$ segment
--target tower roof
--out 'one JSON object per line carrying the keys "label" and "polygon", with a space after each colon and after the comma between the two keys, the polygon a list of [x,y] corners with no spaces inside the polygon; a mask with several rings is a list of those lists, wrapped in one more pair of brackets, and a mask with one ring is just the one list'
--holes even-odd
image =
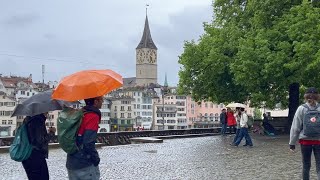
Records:
{"label": "tower roof", "polygon": [[167,74],[165,74],[165,79],[164,86],[168,87],[167,76]]}
{"label": "tower roof", "polygon": [[148,20],[147,14],[146,16],[144,28],[143,35],[141,40],[136,49],[147,48],[153,49],[157,49],[157,48],[152,39],[150,30]]}

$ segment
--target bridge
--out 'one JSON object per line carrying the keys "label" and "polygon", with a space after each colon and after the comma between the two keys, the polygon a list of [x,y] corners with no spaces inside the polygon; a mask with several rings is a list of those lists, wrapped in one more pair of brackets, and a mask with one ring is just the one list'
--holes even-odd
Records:
{"label": "bridge", "polygon": [[[132,144],[120,146],[104,146],[98,149],[101,159],[100,169],[101,173],[101,179],[157,179],[161,180],[172,179],[176,180],[193,179],[224,179],[228,180],[233,179],[237,180],[241,179],[245,180],[250,179],[270,179],[274,180],[295,179],[301,179],[301,156],[298,148],[296,154],[289,153],[288,146],[288,135],[282,135],[271,137],[252,134],[254,147],[233,147],[229,145],[232,140],[234,135],[229,135],[225,136],[215,135],[191,138],[164,139],[163,143]],[[16,180],[27,179],[21,163],[12,161],[7,153],[2,153],[0,156],[0,179],[11,180]],[[65,167],[66,155],[61,149],[50,149],[48,164],[51,179],[59,180],[63,180],[67,179],[67,172]],[[311,170],[311,179],[316,179],[316,174],[314,164]]]}

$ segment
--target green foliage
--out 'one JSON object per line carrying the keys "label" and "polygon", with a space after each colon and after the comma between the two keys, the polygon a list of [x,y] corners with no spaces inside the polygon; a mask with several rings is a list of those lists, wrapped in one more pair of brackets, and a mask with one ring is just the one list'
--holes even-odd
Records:
{"label": "green foliage", "polygon": [[261,109],[255,108],[253,112],[255,120],[256,119],[262,119],[262,112],[259,110]]}
{"label": "green foliage", "polygon": [[193,41],[185,43],[184,52],[179,58],[179,63],[183,66],[179,72],[180,80],[178,87],[179,92],[190,94],[197,100],[209,100],[226,103],[231,101],[242,102],[249,100],[252,106],[259,107],[264,100],[267,107],[273,108],[279,102],[285,106],[288,105],[288,88],[291,83],[297,82],[304,87],[312,86],[320,87],[320,54],[320,9],[309,1],[293,0],[258,0],[254,1],[238,0],[216,0],[213,5],[213,10],[215,14],[215,18],[212,23],[203,25],[205,32],[197,43]]}

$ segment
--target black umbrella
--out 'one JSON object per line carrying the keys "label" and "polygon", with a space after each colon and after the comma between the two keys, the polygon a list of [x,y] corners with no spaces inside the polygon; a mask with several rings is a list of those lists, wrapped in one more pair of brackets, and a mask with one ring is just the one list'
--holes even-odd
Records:
{"label": "black umbrella", "polygon": [[54,100],[50,97],[52,96],[52,92],[51,90],[49,91],[41,92],[35,95],[34,95],[22,102],[22,104],[18,104],[14,110],[12,116],[32,116],[43,113],[56,110],[61,110],[65,106],[69,106],[67,107],[80,103],[78,102],[69,102],[57,100]]}

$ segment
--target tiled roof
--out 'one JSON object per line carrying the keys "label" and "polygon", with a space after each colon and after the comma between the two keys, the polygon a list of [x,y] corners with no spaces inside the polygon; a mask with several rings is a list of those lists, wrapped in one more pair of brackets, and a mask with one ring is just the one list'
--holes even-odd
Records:
{"label": "tiled roof", "polygon": [[123,78],[123,87],[125,88],[130,87],[134,87],[136,84],[136,77],[132,77],[128,78]]}
{"label": "tiled roof", "polygon": [[18,83],[21,82],[23,82],[29,85],[32,84],[32,79],[28,78],[15,76],[10,76],[12,77],[0,77],[1,80],[4,86],[4,87],[9,88],[16,88]]}

